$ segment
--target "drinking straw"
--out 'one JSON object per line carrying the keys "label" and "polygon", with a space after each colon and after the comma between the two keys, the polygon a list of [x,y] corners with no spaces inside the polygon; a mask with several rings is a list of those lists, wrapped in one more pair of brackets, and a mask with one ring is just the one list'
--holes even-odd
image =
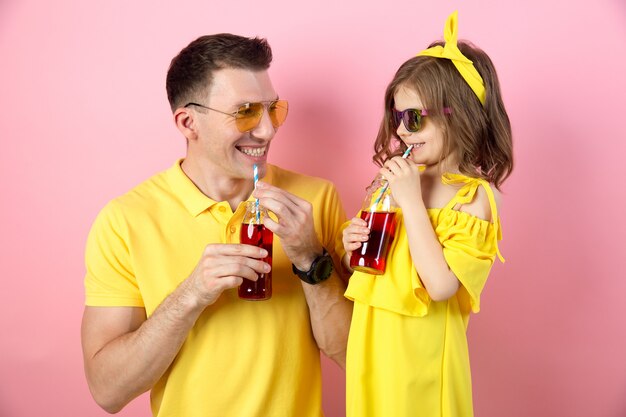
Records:
{"label": "drinking straw", "polygon": [[[389,185],[389,182],[387,181],[381,190],[380,194],[375,201],[372,206],[370,210],[374,210],[376,208],[385,192],[386,192]],[[406,159],[410,153],[414,145],[412,144],[408,146],[408,147],[401,157],[404,159]]]}
{"label": "drinking straw", "polygon": [[[260,224],[260,216],[259,203],[259,199],[255,197],[255,209],[257,224]],[[258,178],[258,168],[256,164],[253,165],[254,182],[254,186],[255,190],[257,188]]]}
{"label": "drinking straw", "polygon": [[409,145],[405,151],[402,156],[403,159],[406,159],[410,153],[414,145],[412,144],[410,145]]}

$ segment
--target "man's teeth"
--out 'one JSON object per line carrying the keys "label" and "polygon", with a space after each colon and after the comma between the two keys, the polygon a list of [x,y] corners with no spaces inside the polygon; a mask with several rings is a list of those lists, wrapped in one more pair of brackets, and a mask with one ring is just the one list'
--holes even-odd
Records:
{"label": "man's teeth", "polygon": [[413,144],[414,149],[415,148],[418,148],[424,145],[426,143],[417,143]]}
{"label": "man's teeth", "polygon": [[264,155],[266,150],[266,147],[258,148],[243,148],[243,147],[238,149],[244,154],[255,157],[259,157]]}

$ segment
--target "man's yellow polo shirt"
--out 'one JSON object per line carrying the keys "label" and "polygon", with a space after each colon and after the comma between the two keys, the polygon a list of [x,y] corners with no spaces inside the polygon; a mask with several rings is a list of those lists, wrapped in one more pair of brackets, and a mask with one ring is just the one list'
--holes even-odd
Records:
{"label": "man's yellow polo shirt", "polygon": [[[321,416],[321,380],[319,352],[311,331],[308,309],[299,279],[291,272],[291,263],[282,249],[279,237],[275,235],[273,247],[273,296],[268,301],[243,301],[238,298],[236,289],[225,291],[215,304],[207,307],[192,329],[172,365],[151,391],[152,412],[156,416],[206,417],[283,416]],[[169,169],[144,182],[128,193],[111,201],[99,214],[89,235],[86,250],[86,306],[127,306],[144,307],[148,316],[195,268],[206,245],[210,243],[238,243],[244,203],[233,213],[228,203],[213,201],[198,190],[181,169],[179,160]],[[265,181],[311,202],[313,206],[315,229],[321,243],[334,255],[341,238],[338,234],[345,217],[336,189],[329,181],[298,174],[269,165]]]}

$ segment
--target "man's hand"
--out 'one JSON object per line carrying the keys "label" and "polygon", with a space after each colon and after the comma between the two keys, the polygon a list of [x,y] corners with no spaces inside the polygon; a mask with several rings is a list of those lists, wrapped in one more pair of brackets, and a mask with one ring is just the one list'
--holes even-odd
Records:
{"label": "man's hand", "polygon": [[214,303],[226,289],[238,287],[245,278],[256,282],[258,274],[270,272],[270,265],[260,260],[268,255],[267,250],[250,245],[242,244],[208,244],[205,249],[196,267],[185,283],[185,295],[195,302],[197,306],[205,307]]}
{"label": "man's hand", "polygon": [[307,271],[317,256],[323,253],[323,249],[316,235],[314,225],[312,207],[311,203],[283,190],[263,182],[258,182],[257,187],[253,195],[260,200],[260,204],[277,215],[278,223],[268,218],[264,224],[280,238],[283,249],[290,260],[300,271]]}

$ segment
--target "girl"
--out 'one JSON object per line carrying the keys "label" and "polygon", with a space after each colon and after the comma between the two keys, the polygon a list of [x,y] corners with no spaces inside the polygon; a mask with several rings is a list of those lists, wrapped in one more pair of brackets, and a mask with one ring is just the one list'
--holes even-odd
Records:
{"label": "girl", "polygon": [[[384,416],[473,416],[470,370],[466,331],[470,312],[478,313],[480,295],[496,255],[503,261],[499,251],[500,223],[497,210],[498,190],[512,170],[512,144],[510,124],[502,100],[496,72],[490,58],[481,50],[456,38],[457,16],[456,11],[446,20],[445,43],[436,42],[400,67],[385,92],[385,113],[375,144],[374,161],[381,167],[380,172],[388,182],[393,197],[400,209],[395,239],[390,250],[385,274],[376,276],[354,271],[345,295],[355,302],[347,350],[347,417]],[[343,231],[343,243],[346,253],[342,260],[348,267],[351,254],[367,240],[369,231],[364,221],[356,216]],[[406,160],[399,156],[412,144],[412,149]]]}

